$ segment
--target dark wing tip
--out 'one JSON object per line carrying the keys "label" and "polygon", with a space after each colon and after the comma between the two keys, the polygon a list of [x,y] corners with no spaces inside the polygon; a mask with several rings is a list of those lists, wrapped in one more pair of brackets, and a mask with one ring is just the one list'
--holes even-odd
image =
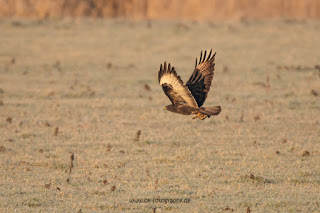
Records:
{"label": "dark wing tip", "polygon": [[207,59],[207,61],[210,60],[211,55],[212,53],[212,49],[211,49]]}
{"label": "dark wing tip", "polygon": [[210,61],[212,64],[214,62],[216,54],[216,52],[214,52],[214,53],[210,59],[207,60]]}
{"label": "dark wing tip", "polygon": [[216,51],[212,57],[213,59],[216,55]]}
{"label": "dark wing tip", "polygon": [[162,64],[164,65],[160,64],[160,69],[158,73],[158,78],[159,84],[162,77],[167,71],[167,65],[166,61]]}
{"label": "dark wing tip", "polygon": [[[203,52],[203,50],[201,50],[199,62],[198,62],[196,57],[196,60],[195,67],[200,64],[206,61],[210,61],[211,60],[215,57],[216,53],[216,52],[212,55],[212,49],[211,49],[209,53],[208,57],[206,57],[207,51],[207,50],[204,51],[204,55]],[[211,58],[211,54],[212,56]]]}
{"label": "dark wing tip", "polygon": [[204,56],[202,62],[203,64],[204,60],[205,62],[206,56],[207,51],[204,52]]}
{"label": "dark wing tip", "polygon": [[212,48],[210,51],[209,58],[208,56],[207,61],[209,61],[213,62],[216,55],[216,52],[213,52],[215,53],[211,56],[213,57],[210,57],[212,52]]}
{"label": "dark wing tip", "polygon": [[[212,49],[211,49],[209,53],[208,57],[206,57],[207,51],[205,50],[203,55],[203,51],[201,50],[199,63],[198,64],[197,59],[196,57],[196,62],[195,67],[200,64],[206,61],[208,61],[213,60],[216,55],[216,52],[214,52],[213,56],[212,53]],[[212,57],[210,56],[212,55]]]}
{"label": "dark wing tip", "polygon": [[160,69],[158,73],[158,78],[159,84],[161,79],[161,78],[163,74],[163,67],[161,63],[160,65]]}

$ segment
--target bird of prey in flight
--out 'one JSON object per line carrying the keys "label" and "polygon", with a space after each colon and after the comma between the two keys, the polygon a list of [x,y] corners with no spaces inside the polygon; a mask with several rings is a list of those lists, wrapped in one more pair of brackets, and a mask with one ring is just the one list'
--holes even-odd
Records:
{"label": "bird of prey in flight", "polygon": [[158,79],[161,86],[164,92],[168,97],[172,103],[171,105],[167,105],[164,109],[172,112],[187,115],[195,114],[194,119],[198,118],[203,120],[212,116],[217,115],[221,112],[221,106],[207,107],[202,107],[207,97],[207,95],[210,89],[214,73],[215,65],[214,61],[216,53],[212,54],[212,49],[206,58],[207,51],[205,51],[203,55],[201,50],[199,64],[196,60],[194,71],[185,86],[181,78],[177,74],[175,70],[171,65],[166,63],[160,65],[160,69],[158,73]]}

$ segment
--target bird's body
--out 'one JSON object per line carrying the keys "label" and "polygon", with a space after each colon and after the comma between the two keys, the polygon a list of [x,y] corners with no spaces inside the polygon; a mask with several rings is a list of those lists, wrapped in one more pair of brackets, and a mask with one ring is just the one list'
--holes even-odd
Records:
{"label": "bird's body", "polygon": [[187,105],[180,105],[176,107],[175,106],[171,104],[172,105],[167,105],[165,108],[165,110],[169,110],[168,111],[180,114],[187,115],[191,115],[192,113],[193,112],[198,110],[198,108]]}
{"label": "bird's body", "polygon": [[213,77],[215,64],[214,61],[215,53],[211,58],[212,49],[206,59],[206,50],[202,59],[202,51],[200,56],[199,65],[196,58],[196,63],[194,71],[186,85],[183,85],[183,81],[181,79],[177,74],[174,68],[168,63],[168,67],[165,61],[164,65],[160,64],[160,69],[158,73],[158,79],[161,86],[164,92],[168,97],[171,100],[172,104],[165,107],[164,109],[172,112],[181,114],[186,115],[197,114],[193,119],[198,118],[202,120],[206,118],[214,115],[218,115],[221,111],[221,106],[209,107],[202,107],[205,100],[210,89]]}

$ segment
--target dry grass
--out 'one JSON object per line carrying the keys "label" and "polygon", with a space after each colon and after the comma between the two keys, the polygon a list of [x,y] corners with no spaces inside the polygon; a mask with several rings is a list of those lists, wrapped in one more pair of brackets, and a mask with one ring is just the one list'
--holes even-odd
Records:
{"label": "dry grass", "polygon": [[[320,199],[320,97],[309,91],[320,91],[320,74],[315,65],[319,65],[320,51],[320,22],[278,20],[270,21],[207,23],[163,21],[151,22],[129,22],[118,20],[77,20],[34,21],[0,20],[0,143],[0,211],[37,212],[93,212],[97,211],[112,212],[262,212],[266,211],[295,212],[320,212]],[[164,111],[163,107],[170,102],[157,84],[157,72],[160,64],[165,60],[173,64],[185,82],[188,78],[200,50],[211,48],[217,51],[215,78],[205,106],[222,105],[222,113],[218,116],[202,121]],[[128,200],[133,198],[190,198],[192,202],[181,204],[131,204]],[[284,69],[280,67],[299,67],[310,67],[310,69]],[[139,140],[133,140],[140,129]]]}

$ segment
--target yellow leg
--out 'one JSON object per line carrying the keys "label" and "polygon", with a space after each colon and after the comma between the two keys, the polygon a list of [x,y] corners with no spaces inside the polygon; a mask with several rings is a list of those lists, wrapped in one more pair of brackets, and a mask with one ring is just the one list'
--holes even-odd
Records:
{"label": "yellow leg", "polygon": [[194,111],[193,110],[192,114],[196,114],[197,115],[192,118],[193,119],[199,118],[198,117],[198,112]]}
{"label": "yellow leg", "polygon": [[198,119],[203,120],[209,116],[200,113],[194,112],[192,112],[192,114],[196,114],[197,115],[192,118],[193,119],[200,118]]}
{"label": "yellow leg", "polygon": [[195,114],[197,115],[192,118],[193,119],[200,118],[198,119],[203,120],[207,118],[209,116],[207,115],[202,114],[199,112],[194,111],[194,112],[191,113],[195,115]]}

